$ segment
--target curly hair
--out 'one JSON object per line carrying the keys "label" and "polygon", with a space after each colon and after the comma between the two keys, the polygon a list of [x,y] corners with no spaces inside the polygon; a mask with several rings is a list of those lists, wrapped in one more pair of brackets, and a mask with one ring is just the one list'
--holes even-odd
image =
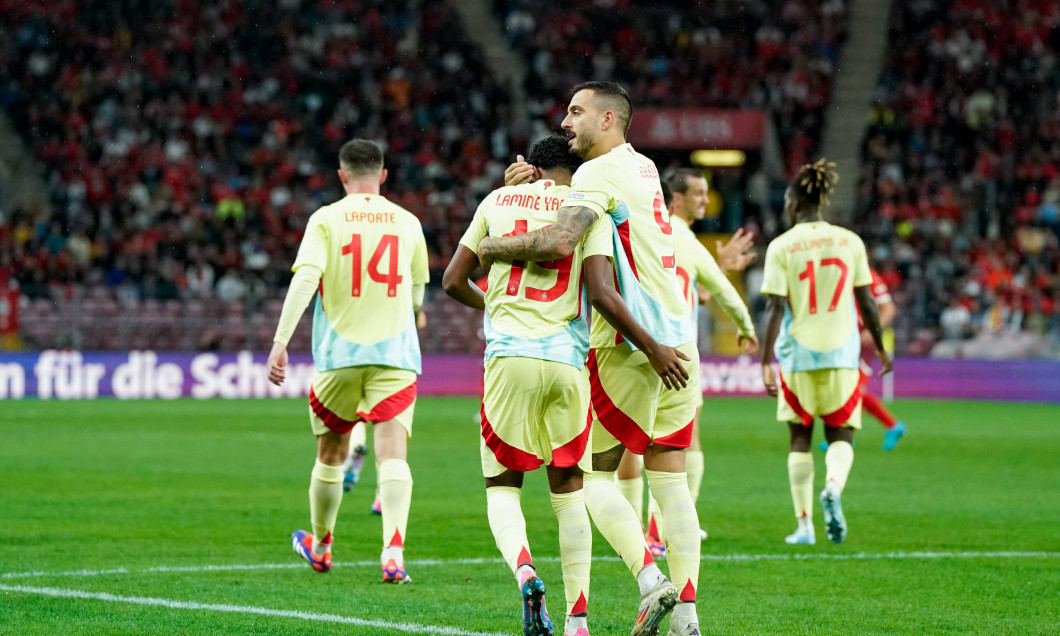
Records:
{"label": "curly hair", "polygon": [[567,137],[559,134],[552,134],[536,142],[531,148],[527,157],[527,162],[538,169],[545,170],[558,168],[568,170],[573,174],[583,162],[569,151]]}

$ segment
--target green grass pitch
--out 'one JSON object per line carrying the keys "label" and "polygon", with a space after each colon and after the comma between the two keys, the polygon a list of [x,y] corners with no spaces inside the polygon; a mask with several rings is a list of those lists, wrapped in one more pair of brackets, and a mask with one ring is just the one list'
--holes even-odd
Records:
{"label": "green grass pitch", "polygon": [[[379,583],[380,520],[368,514],[376,476],[366,467],[363,484],[345,498],[336,531],[335,569],[324,575],[313,572],[288,547],[291,530],[308,526],[307,486],[315,450],[304,401],[3,402],[0,406],[0,634],[268,634],[521,633],[520,608],[513,578],[497,552],[487,523],[472,399],[423,398],[419,401],[410,458],[415,484],[405,555],[414,584],[394,588]],[[703,634],[1056,634],[1060,620],[1060,406],[908,401],[894,405],[911,430],[894,452],[881,452],[882,429],[868,419],[856,443],[856,459],[844,500],[850,537],[838,547],[826,541],[818,506],[816,547],[786,546],[782,538],[794,528],[786,471],[787,433],[769,400],[714,399],[706,402],[702,424],[707,469],[698,508],[711,539],[704,543],[698,609]],[[595,536],[589,625],[594,636],[627,634],[637,607],[636,585],[599,534]],[[524,501],[532,549],[547,585],[552,617],[562,624],[563,600],[555,525],[543,474],[529,476]],[[824,480],[824,454],[816,451],[818,489]]]}

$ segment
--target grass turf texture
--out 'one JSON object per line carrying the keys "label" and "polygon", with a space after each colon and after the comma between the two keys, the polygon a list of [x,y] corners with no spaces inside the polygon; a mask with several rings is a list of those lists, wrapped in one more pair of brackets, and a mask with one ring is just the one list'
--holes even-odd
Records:
{"label": "grass turf texture", "polygon": [[[325,576],[311,571],[289,548],[289,534],[296,527],[309,528],[307,490],[315,449],[303,401],[4,402],[0,408],[0,583],[206,604],[227,604],[509,634],[522,633],[517,587],[497,551],[487,523],[472,399],[425,398],[420,401],[409,455],[415,483],[406,554],[414,584],[395,588],[379,584],[380,521],[367,513],[374,489],[374,468],[366,466],[363,483],[344,499],[336,531],[335,568]],[[794,528],[786,472],[787,432],[773,420],[773,401],[723,399],[707,401],[702,424],[707,468],[698,508],[711,537],[703,546],[705,555],[815,555],[807,560],[705,560],[698,595],[703,634],[789,633],[1056,633],[1060,620],[1057,497],[1060,406],[901,401],[894,408],[911,426],[896,452],[881,453],[882,429],[869,419],[857,440],[855,464],[843,503],[851,533],[843,545],[828,544],[818,505],[816,547],[786,546],[782,538]],[[45,596],[7,590],[0,593],[0,634],[392,634],[393,628]],[[595,534],[589,626],[595,636],[627,634],[638,604],[635,583],[604,540]],[[523,502],[531,543],[558,628],[564,610],[559,562],[555,525],[542,473],[529,476]],[[832,559],[830,555],[938,552],[1051,551],[1047,557]],[[280,564],[292,567],[235,571],[143,571],[153,567]],[[60,571],[126,568],[130,572],[90,576],[56,575]],[[486,558],[487,563],[415,564],[418,559]],[[824,482],[823,454],[815,451],[818,490]],[[1,574],[34,570],[54,573],[20,578]]]}

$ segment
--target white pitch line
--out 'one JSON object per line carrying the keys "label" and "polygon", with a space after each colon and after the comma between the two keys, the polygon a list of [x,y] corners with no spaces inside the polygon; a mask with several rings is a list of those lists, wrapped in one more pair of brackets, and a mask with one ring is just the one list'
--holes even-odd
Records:
{"label": "white pitch line", "polygon": [[[915,551],[911,552],[867,553],[845,553],[731,554],[725,555],[703,554],[701,560],[716,562],[832,560],[838,561],[859,560],[887,560],[1005,558],[1038,558],[1049,559],[1060,558],[1060,552],[998,551],[952,551],[946,552]],[[55,577],[90,577],[118,574],[188,573],[299,569],[307,567],[303,562],[280,563],[186,566],[159,566],[140,569],[121,568],[94,570],[8,572],[0,574],[0,579]],[[478,557],[470,558],[408,560],[406,564],[410,566],[431,566],[493,564],[505,563],[500,557]],[[378,567],[379,563],[375,560],[333,563],[337,567]],[[535,557],[536,562],[547,563],[559,562],[558,556]],[[616,556],[596,556],[593,561],[619,561]]]}
{"label": "white pitch line", "polygon": [[128,596],[78,590],[0,584],[0,591],[64,598],[91,599],[100,601],[164,607],[177,609],[260,615],[320,622],[382,628],[396,630],[401,633],[422,633],[446,636],[505,636],[495,632],[476,632],[450,627],[357,618],[332,614],[273,609],[251,606],[200,603],[148,597]]}

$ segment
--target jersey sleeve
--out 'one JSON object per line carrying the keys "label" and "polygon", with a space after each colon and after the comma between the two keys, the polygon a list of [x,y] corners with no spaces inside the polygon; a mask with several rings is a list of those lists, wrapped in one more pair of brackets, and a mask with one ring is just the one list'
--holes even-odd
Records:
{"label": "jersey sleeve", "polygon": [[318,211],[311,216],[307,224],[306,230],[301,242],[292,270],[296,272],[302,265],[312,265],[316,267],[322,272],[326,272],[329,253],[329,244],[327,228],[323,214]]}
{"label": "jersey sleeve", "polygon": [[697,241],[689,247],[695,250],[695,264],[697,281],[704,285],[729,317],[737,324],[740,334],[746,336],[753,336],[755,332],[753,321],[746,305],[736,289],[722,271],[709,251]]}
{"label": "jersey sleeve", "polygon": [[412,281],[413,285],[425,285],[429,280],[429,260],[425,238],[420,222],[413,222],[411,232],[414,232],[414,244],[415,246],[411,264]]}
{"label": "jersey sleeve", "polygon": [[860,287],[872,285],[873,279],[867,256],[866,249],[862,240],[854,234],[851,243],[855,267],[853,287]]}
{"label": "jersey sleeve", "polygon": [[478,246],[482,239],[486,237],[488,233],[488,226],[486,216],[490,201],[494,195],[491,193],[485,200],[481,202],[476,211],[469,227],[461,238],[459,243],[477,254]]}
{"label": "jersey sleeve", "polygon": [[616,207],[615,202],[608,192],[608,176],[605,165],[598,161],[589,161],[581,165],[572,177],[571,187],[562,204],[563,207],[581,206],[592,210],[599,218],[607,215]]}
{"label": "jersey sleeve", "polygon": [[596,255],[601,255],[612,259],[613,257],[612,223],[608,215],[600,215],[591,226],[582,240],[583,249],[581,257],[586,258]]}
{"label": "jersey sleeve", "polygon": [[766,253],[761,294],[771,294],[779,296],[788,296],[788,281],[783,249],[777,246],[777,242],[773,240],[768,247]]}

